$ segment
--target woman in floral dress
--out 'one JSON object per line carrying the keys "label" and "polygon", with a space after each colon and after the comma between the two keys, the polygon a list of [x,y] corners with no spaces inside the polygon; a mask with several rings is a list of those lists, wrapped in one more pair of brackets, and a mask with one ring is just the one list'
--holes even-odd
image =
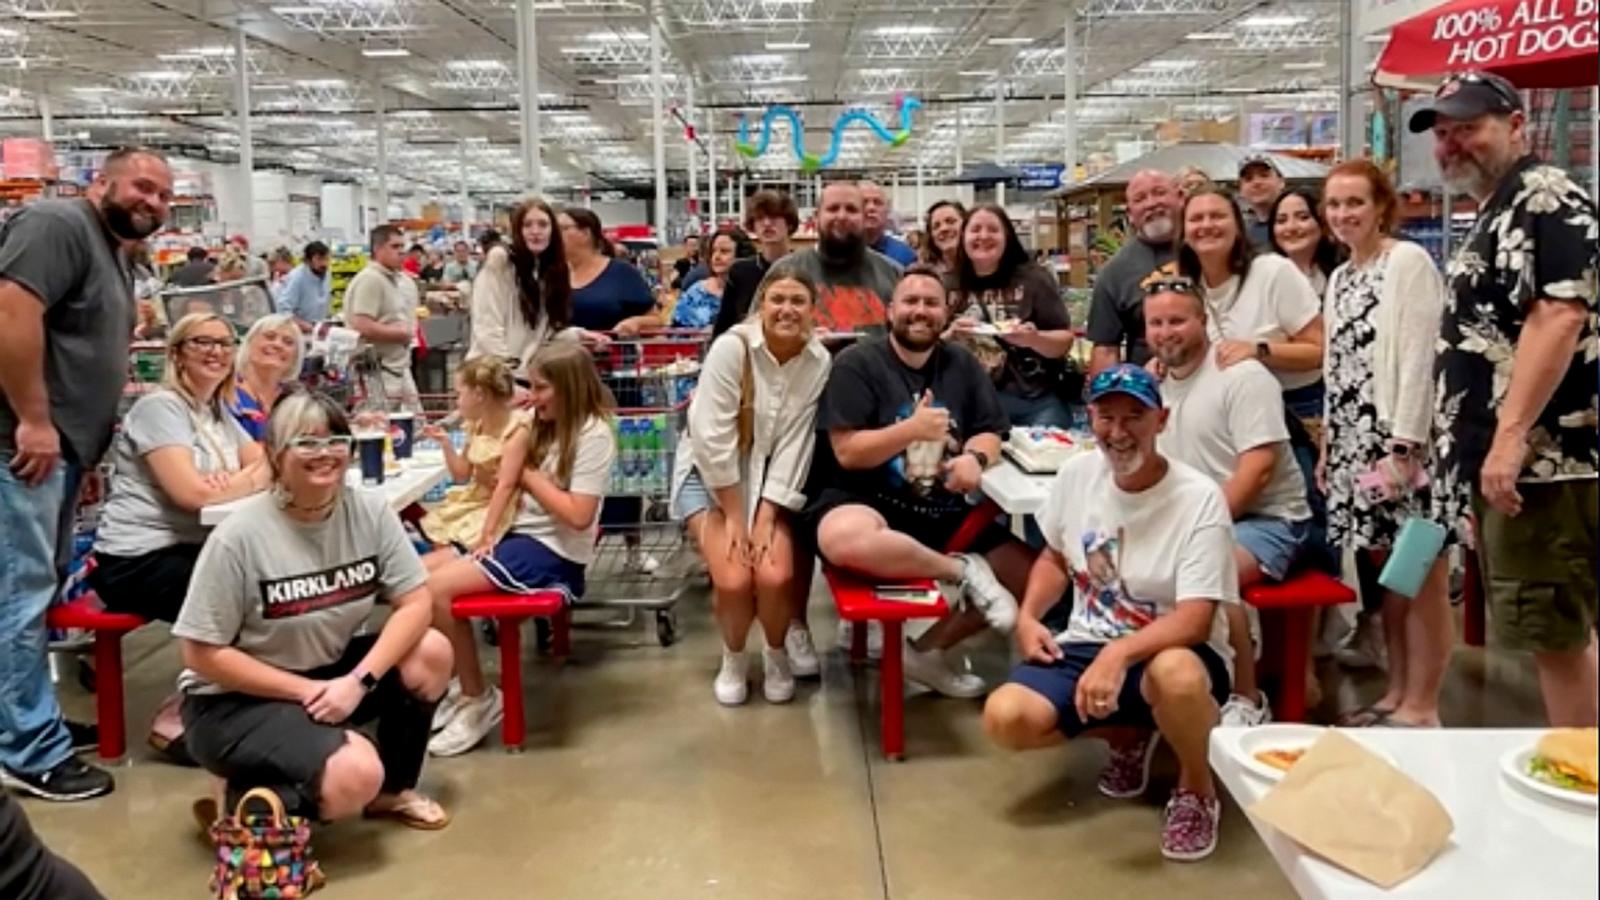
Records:
{"label": "woman in floral dress", "polygon": [[[1398,214],[1398,200],[1386,175],[1367,160],[1356,160],[1336,167],[1327,177],[1324,192],[1327,219],[1338,240],[1349,248],[1352,257],[1332,274],[1325,304],[1327,411],[1318,480],[1327,497],[1329,542],[1367,555],[1379,567],[1405,521],[1417,515],[1438,520],[1430,487],[1419,483],[1431,437],[1434,349],[1445,297],[1444,283],[1428,254],[1418,245],[1389,236]],[[1438,726],[1438,696],[1454,637],[1448,602],[1446,557],[1440,554],[1414,600],[1386,592],[1382,613],[1389,662],[1388,689],[1378,700],[1341,718],[1342,725]],[[1375,497],[1371,485],[1381,483]]]}

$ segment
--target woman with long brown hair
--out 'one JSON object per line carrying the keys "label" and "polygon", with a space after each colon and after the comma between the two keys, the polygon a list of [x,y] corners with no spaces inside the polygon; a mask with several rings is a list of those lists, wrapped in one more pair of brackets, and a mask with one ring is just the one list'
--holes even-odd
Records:
{"label": "woman with long brown hair", "polygon": [[959,249],[962,239],[962,229],[967,213],[962,204],[955,200],[945,199],[934,202],[927,210],[925,219],[926,242],[920,252],[921,260],[946,275],[953,274],[957,270]]}
{"label": "woman with long brown hair", "polygon": [[487,356],[516,361],[521,371],[545,343],[567,331],[572,324],[571,288],[567,260],[554,210],[545,200],[534,198],[521,203],[512,214],[510,242],[491,246],[473,285],[471,296],[472,332],[467,359]]}
{"label": "woman with long brown hair", "polygon": [[430,570],[429,587],[435,602],[434,626],[448,636],[455,652],[457,680],[453,681],[434,723],[443,727],[428,744],[431,754],[454,756],[474,749],[504,718],[501,692],[484,681],[470,624],[452,618],[449,607],[456,596],[491,590],[523,594],[558,588],[573,600],[584,592],[586,566],[594,560],[600,506],[609,483],[616,448],[610,422],[613,400],[599,378],[588,352],[578,343],[560,340],[541,349],[530,362],[531,403],[528,463],[521,475],[522,497],[510,531],[487,555],[461,555],[457,550],[437,550],[423,560]]}

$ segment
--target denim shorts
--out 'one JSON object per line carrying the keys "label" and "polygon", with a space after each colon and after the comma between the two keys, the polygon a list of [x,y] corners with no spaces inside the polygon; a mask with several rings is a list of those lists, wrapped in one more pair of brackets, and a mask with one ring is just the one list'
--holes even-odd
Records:
{"label": "denim shorts", "polygon": [[685,522],[696,514],[709,510],[714,506],[714,501],[695,467],[691,467],[683,484],[679,488],[671,512],[672,518],[677,521]]}
{"label": "denim shorts", "polygon": [[1274,581],[1282,581],[1297,560],[1308,539],[1310,532],[1310,520],[1294,522],[1274,517],[1260,516],[1247,516],[1234,522],[1235,541],[1255,558],[1262,572]]}

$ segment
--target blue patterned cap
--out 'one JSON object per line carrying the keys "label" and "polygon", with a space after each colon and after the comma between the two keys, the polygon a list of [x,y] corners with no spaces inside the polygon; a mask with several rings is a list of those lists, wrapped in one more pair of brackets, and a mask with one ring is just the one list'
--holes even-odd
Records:
{"label": "blue patterned cap", "polygon": [[1123,363],[1108,368],[1095,375],[1089,386],[1089,400],[1092,404],[1107,395],[1119,393],[1133,397],[1151,409],[1161,409],[1163,405],[1157,380],[1149,371],[1142,367],[1128,363]]}

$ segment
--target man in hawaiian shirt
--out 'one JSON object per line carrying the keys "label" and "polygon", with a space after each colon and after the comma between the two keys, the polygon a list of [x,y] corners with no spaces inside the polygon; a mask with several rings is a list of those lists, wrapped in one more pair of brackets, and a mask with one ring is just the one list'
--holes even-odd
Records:
{"label": "man in hawaiian shirt", "polygon": [[1512,84],[1492,74],[1463,73],[1443,83],[1430,106],[1413,114],[1411,132],[1433,131],[1435,155],[1448,186],[1479,201],[1479,217],[1447,269],[1452,291],[1443,315],[1438,360],[1436,463],[1452,521],[1470,511],[1477,519],[1484,572],[1496,631],[1503,647],[1533,652],[1548,716],[1553,725],[1594,726],[1600,716],[1600,679],[1595,640],[1600,549],[1600,434],[1597,430],[1600,347],[1597,343],[1596,216],[1593,201],[1559,169],[1541,164],[1528,152],[1524,105]]}

